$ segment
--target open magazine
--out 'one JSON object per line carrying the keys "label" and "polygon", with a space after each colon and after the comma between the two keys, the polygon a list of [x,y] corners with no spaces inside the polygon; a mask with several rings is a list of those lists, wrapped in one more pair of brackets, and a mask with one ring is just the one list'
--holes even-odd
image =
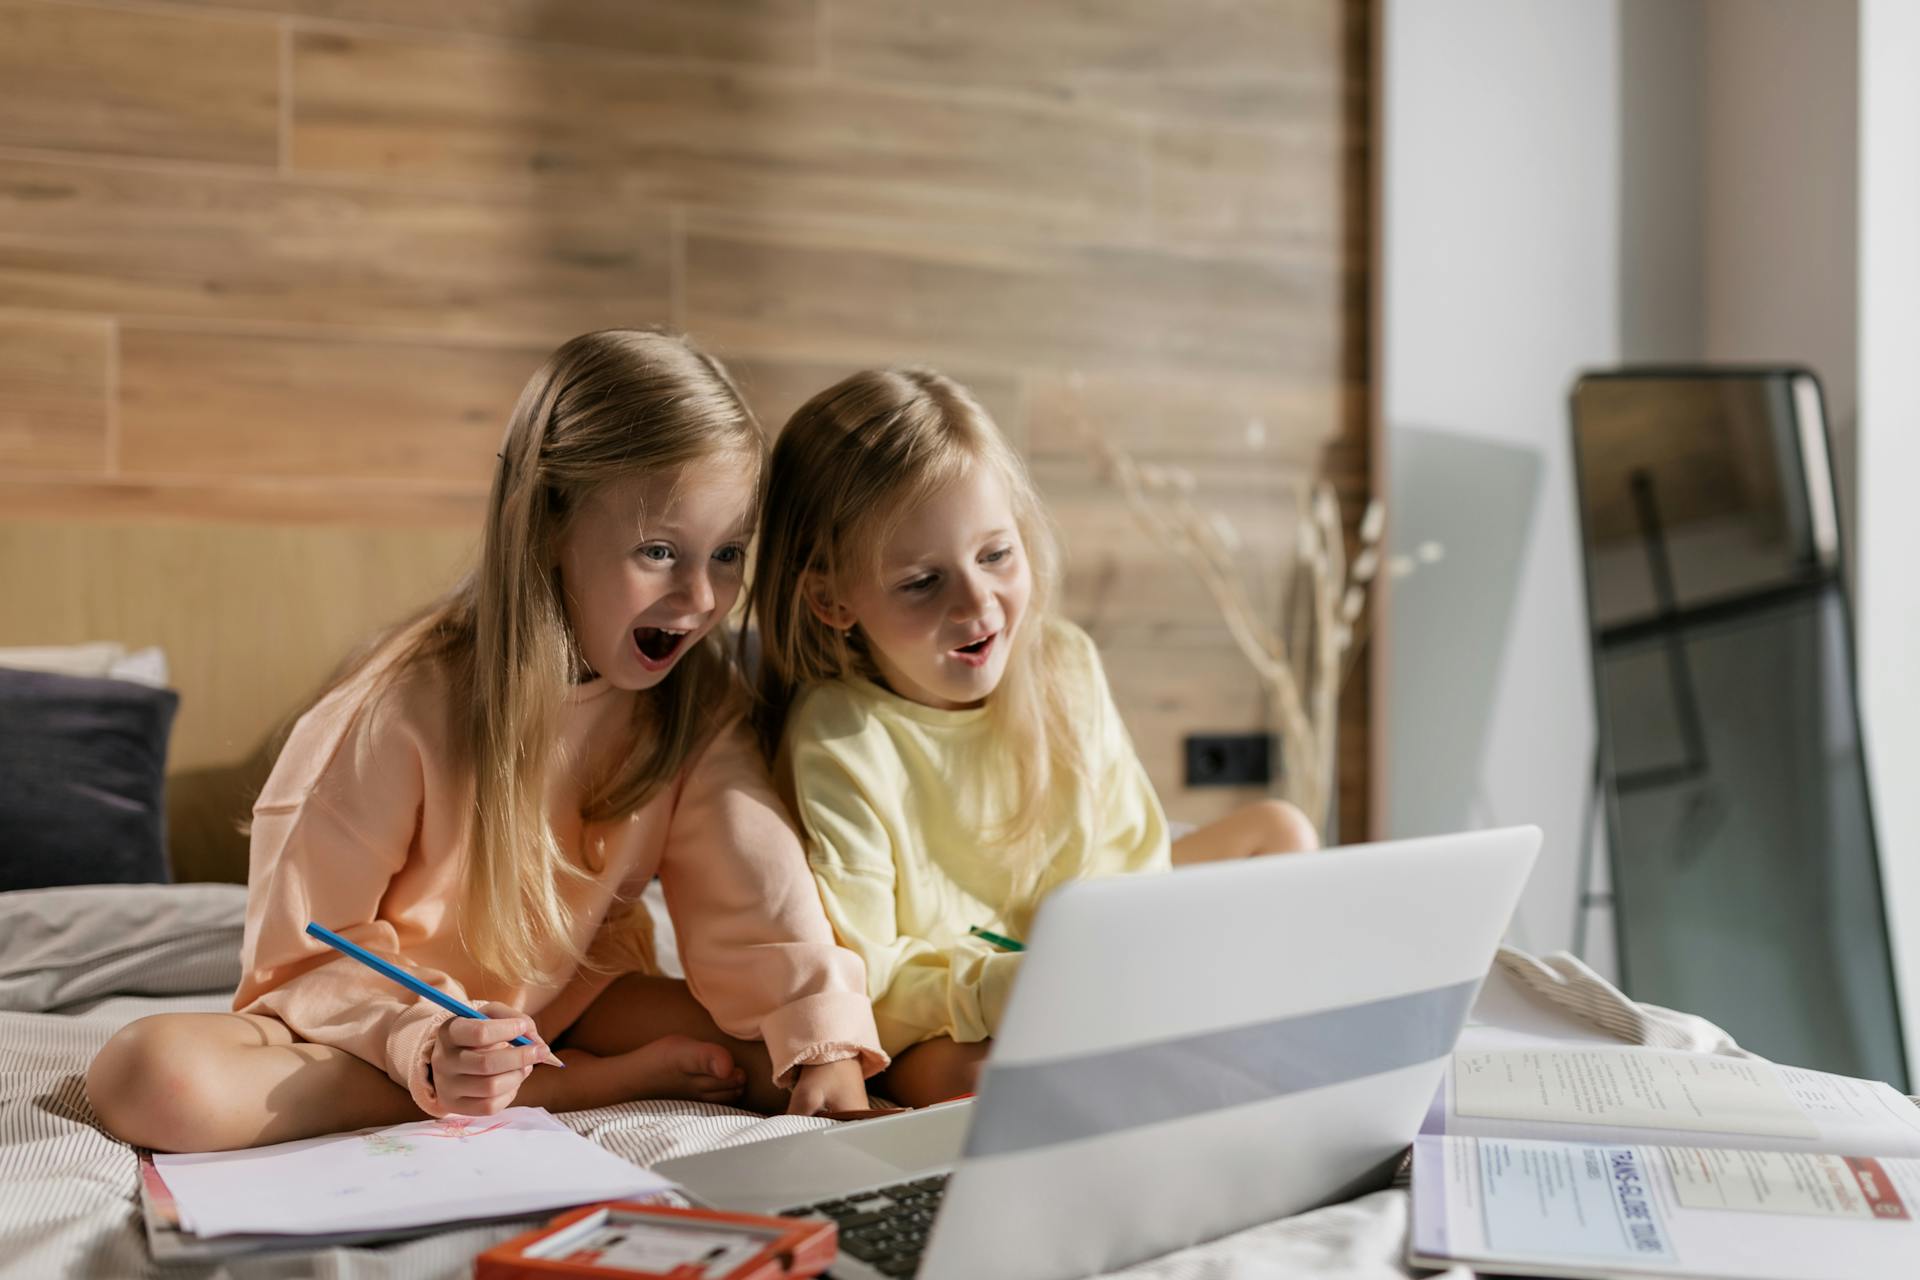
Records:
{"label": "open magazine", "polygon": [[1888,1085],[1748,1059],[1598,1046],[1458,1052],[1414,1148],[1411,1262],[1439,1268],[1462,1262],[1484,1272],[1570,1277],[1635,1275],[1737,1278],[1741,1280],[1839,1280],[1913,1273],[1920,1251],[1920,1107]]}

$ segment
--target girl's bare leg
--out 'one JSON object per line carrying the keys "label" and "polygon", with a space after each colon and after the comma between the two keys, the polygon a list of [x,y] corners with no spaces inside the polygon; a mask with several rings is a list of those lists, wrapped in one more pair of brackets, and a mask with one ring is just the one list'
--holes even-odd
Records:
{"label": "girl's bare leg", "polygon": [[719,1046],[743,1074],[744,1089],[737,1098],[716,1099],[772,1115],[786,1111],[789,1091],[774,1086],[770,1058],[764,1042],[739,1040],[719,1030],[708,1011],[694,998],[684,980],[631,973],[614,980],[567,1031],[557,1037],[554,1047],[570,1065],[567,1074],[538,1068],[532,1076],[571,1074],[570,1049],[605,1058],[626,1054],[669,1037]]}
{"label": "girl's bare leg", "polygon": [[[230,1013],[157,1015],[131,1023],[112,1038],[89,1066],[86,1090],[100,1124],[123,1141],[161,1151],[190,1152],[236,1149],[425,1118],[410,1096],[380,1070],[343,1050],[302,1041],[274,1017]],[[643,1043],[602,1057],[578,1052],[562,1054],[568,1068],[535,1067],[512,1100],[515,1105],[545,1106],[553,1110],[584,1109],[645,1097],[676,1097],[732,1103],[740,1092],[733,1059],[723,1047],[658,1030]]]}
{"label": "girl's bare leg", "polygon": [[938,1037],[910,1047],[895,1057],[889,1068],[873,1082],[873,1090],[903,1105],[913,1107],[927,1106],[973,1092],[992,1041],[958,1043],[946,1037]]}
{"label": "girl's bare leg", "polygon": [[624,1052],[602,1055],[573,1048],[560,1049],[557,1054],[567,1065],[563,1071],[546,1066],[535,1066],[513,1100],[515,1105],[544,1107],[551,1111],[581,1110],[644,1098],[675,1098],[738,1106],[746,1078],[729,1052],[719,1043],[670,1034],[657,1037]]}
{"label": "girl's bare leg", "polygon": [[86,1081],[88,1097],[103,1127],[126,1142],[166,1152],[227,1150],[275,1143],[364,1127],[400,1123],[423,1118],[410,1096],[383,1073],[346,1051],[299,1041],[278,1019],[238,1013],[154,1015],[127,1025],[106,1044],[90,1066]]}
{"label": "girl's bare leg", "polygon": [[1172,859],[1175,865],[1230,860],[1263,854],[1313,850],[1319,848],[1318,832],[1298,808],[1283,801],[1265,800],[1244,807],[1173,842]]}

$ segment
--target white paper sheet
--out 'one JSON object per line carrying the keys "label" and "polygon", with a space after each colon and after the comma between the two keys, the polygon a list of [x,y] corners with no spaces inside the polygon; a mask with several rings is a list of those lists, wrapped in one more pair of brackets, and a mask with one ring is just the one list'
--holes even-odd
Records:
{"label": "white paper sheet", "polygon": [[616,1156],[565,1128],[540,1108],[512,1108],[489,1118],[452,1117],[236,1152],[155,1156],[155,1164],[174,1197],[186,1228],[199,1236],[251,1233],[304,1234],[366,1230],[532,1213],[590,1202],[650,1195],[673,1184]]}

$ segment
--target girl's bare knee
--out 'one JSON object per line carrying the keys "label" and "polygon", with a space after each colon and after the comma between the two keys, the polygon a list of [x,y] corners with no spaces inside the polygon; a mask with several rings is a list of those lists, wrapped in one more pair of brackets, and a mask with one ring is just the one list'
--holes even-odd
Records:
{"label": "girl's bare knee", "polygon": [[920,1043],[902,1052],[880,1082],[882,1090],[895,1101],[908,1106],[926,1106],[975,1091],[991,1042],[957,1043],[945,1036]]}
{"label": "girl's bare knee", "polygon": [[957,1092],[970,1094],[976,1092],[986,1059],[987,1053],[985,1043],[977,1046],[971,1046],[973,1051],[963,1056],[957,1066],[955,1083],[958,1087]]}
{"label": "girl's bare knee", "polygon": [[1277,800],[1258,801],[1254,807],[1258,812],[1264,852],[1290,852],[1316,850],[1320,847],[1319,835],[1313,824],[1299,808],[1289,802]]}
{"label": "girl's bare knee", "polygon": [[162,1151],[194,1151],[220,1147],[219,1120],[224,1110],[217,1079],[202,1061],[205,1046],[164,1014],[138,1020],[118,1031],[92,1060],[85,1079],[87,1098],[102,1127],[125,1142]]}

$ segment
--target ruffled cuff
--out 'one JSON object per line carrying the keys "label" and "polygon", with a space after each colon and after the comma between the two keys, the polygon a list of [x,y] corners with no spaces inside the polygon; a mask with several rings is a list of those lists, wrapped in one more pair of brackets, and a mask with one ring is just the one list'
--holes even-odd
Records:
{"label": "ruffled cuff", "polygon": [[863,1077],[870,1077],[887,1067],[890,1060],[881,1049],[871,1005],[863,994],[843,991],[829,991],[802,998],[772,1012],[762,1020],[760,1030],[769,1052],[776,1086],[792,1088],[799,1068],[853,1058],[860,1059]]}
{"label": "ruffled cuff", "polygon": [[398,1019],[389,1035],[386,1046],[388,1073],[393,1080],[407,1091],[424,1113],[436,1118],[449,1113],[434,1089],[429,1069],[436,1036],[440,1027],[455,1015],[422,1001],[419,1007]]}

